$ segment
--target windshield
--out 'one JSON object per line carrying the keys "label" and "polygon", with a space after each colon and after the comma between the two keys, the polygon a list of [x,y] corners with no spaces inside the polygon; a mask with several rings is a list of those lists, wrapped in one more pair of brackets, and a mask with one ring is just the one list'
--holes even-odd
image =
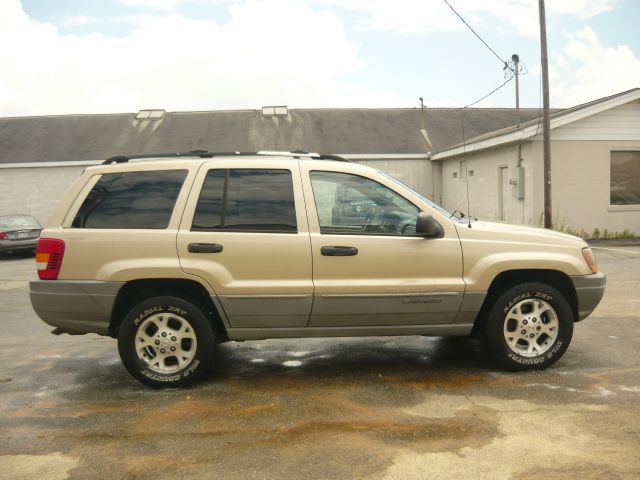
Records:
{"label": "windshield", "polygon": [[451,215],[453,214],[442,207],[418,192],[401,181],[389,174],[380,170],[379,173],[391,180],[395,183],[410,191],[415,195],[421,199],[430,206],[437,210],[444,215],[448,217],[452,217],[458,220],[458,217]]}
{"label": "windshield", "polygon": [[17,215],[11,216],[0,217],[0,229],[19,228],[40,228],[40,224],[38,222],[34,217],[26,215]]}

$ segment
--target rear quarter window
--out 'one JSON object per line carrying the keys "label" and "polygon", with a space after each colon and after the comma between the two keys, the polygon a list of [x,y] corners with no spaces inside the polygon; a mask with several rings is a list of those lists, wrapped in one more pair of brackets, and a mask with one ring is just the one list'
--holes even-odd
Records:
{"label": "rear quarter window", "polygon": [[156,171],[127,172],[103,174],[87,196],[77,213],[72,223],[72,228],[121,229],[164,229],[168,226],[176,200],[187,174],[187,170],[164,170]]}

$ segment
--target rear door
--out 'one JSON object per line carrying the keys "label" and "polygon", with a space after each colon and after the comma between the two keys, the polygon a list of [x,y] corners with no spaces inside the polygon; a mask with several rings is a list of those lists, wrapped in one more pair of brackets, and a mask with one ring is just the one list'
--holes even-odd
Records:
{"label": "rear door", "polygon": [[311,264],[311,251],[299,170],[297,161],[270,159],[243,160],[240,168],[237,161],[216,160],[208,163],[199,171],[187,205],[178,236],[177,247],[182,269],[186,272],[203,278],[214,290],[231,326],[237,328],[305,327],[311,311],[313,290]]}
{"label": "rear door", "polygon": [[312,248],[315,294],[310,326],[353,327],[444,324],[454,323],[464,292],[461,246],[454,226],[449,222],[442,221],[445,235],[441,238],[426,239],[415,234],[416,217],[422,208],[396,191],[394,182],[381,177],[369,178],[374,173],[352,166],[353,173],[331,171],[319,162],[301,164],[309,217]]}

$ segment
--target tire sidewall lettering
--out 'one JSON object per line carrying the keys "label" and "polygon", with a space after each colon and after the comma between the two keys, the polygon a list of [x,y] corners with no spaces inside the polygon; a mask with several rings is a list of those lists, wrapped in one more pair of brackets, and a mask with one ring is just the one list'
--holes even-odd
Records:
{"label": "tire sidewall lettering", "polygon": [[504,307],[503,312],[506,315],[511,309],[515,305],[519,302],[528,298],[535,298],[549,302],[553,301],[553,296],[548,294],[548,293],[537,291],[533,295],[529,292],[523,293],[515,297]]}
{"label": "tire sidewall lettering", "polygon": [[138,326],[141,322],[150,316],[157,313],[165,312],[174,313],[178,315],[185,316],[187,315],[187,311],[175,306],[170,305],[168,306],[158,305],[146,309],[139,315],[133,320],[134,325]]}
{"label": "tire sidewall lettering", "polygon": [[201,363],[199,359],[194,359],[190,366],[181,372],[173,374],[165,375],[159,374],[148,369],[144,368],[139,372],[148,378],[158,382],[173,382],[178,381],[187,377],[191,374],[195,372]]}

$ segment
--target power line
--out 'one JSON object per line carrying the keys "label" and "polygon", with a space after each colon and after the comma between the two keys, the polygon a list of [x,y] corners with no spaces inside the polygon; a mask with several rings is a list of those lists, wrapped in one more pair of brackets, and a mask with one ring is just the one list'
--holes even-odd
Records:
{"label": "power line", "polygon": [[447,0],[443,0],[446,4],[453,12],[469,29],[493,54],[503,65],[505,69],[508,68],[507,62],[499,56],[477,32],[468,24],[465,20],[452,6]]}
{"label": "power line", "polygon": [[[487,94],[472,103],[454,110],[459,110],[461,111],[473,106],[489,97],[498,91],[506,85],[513,80],[514,76],[511,76],[504,82]],[[420,97],[421,103],[421,108],[426,108],[423,102],[422,97]],[[413,107],[414,110],[419,107]]]}
{"label": "power line", "polygon": [[460,109],[463,110],[473,106],[492,95],[498,91],[506,85],[512,80],[513,80],[514,76],[510,76],[507,80],[490,92],[479,99],[470,104],[466,105]]}

